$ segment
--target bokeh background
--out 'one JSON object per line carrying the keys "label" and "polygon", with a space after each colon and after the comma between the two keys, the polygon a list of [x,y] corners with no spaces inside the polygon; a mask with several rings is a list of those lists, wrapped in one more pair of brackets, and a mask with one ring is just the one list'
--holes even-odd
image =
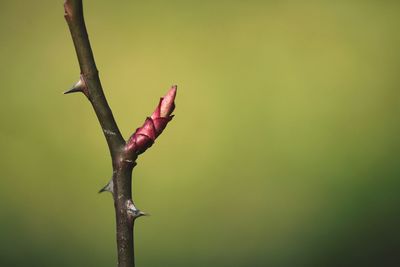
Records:
{"label": "bokeh background", "polygon": [[[137,206],[153,215],[138,220],[135,229],[137,267],[202,267],[206,266],[231,267],[283,267],[400,266],[400,139],[400,75],[400,1],[225,1],[88,1],[84,2],[87,25],[106,96],[125,137],[129,136],[153,110],[159,99],[173,83],[179,85],[175,118],[153,147],[141,156],[134,171],[134,196]],[[69,32],[63,17],[63,0],[25,1],[0,1],[0,186],[0,266],[98,266],[116,266],[114,210],[110,195],[96,193],[111,177],[111,166],[105,141],[91,106],[82,95],[62,95],[79,77],[78,65]]]}

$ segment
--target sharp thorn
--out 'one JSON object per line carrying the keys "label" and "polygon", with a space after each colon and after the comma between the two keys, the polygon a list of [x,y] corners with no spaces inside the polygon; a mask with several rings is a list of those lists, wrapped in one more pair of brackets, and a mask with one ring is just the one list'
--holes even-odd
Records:
{"label": "sharp thorn", "polygon": [[139,212],[140,216],[151,216],[151,214],[146,212],[140,211]]}
{"label": "sharp thorn", "polygon": [[131,199],[126,202],[127,206],[127,210],[128,214],[129,214],[135,219],[142,216],[149,216],[149,214],[140,210],[136,208]]}
{"label": "sharp thorn", "polygon": [[81,92],[84,93],[84,86],[85,86],[83,81],[82,80],[81,78],[78,82],[73,85],[73,87],[68,90],[64,92],[64,94],[68,94],[77,92]]}
{"label": "sharp thorn", "polygon": [[113,179],[112,179],[101,189],[100,189],[98,193],[109,192],[113,194]]}
{"label": "sharp thorn", "polygon": [[72,88],[68,90],[63,92],[63,94],[67,94],[79,92],[84,92],[79,88],[80,89],[76,88],[72,87],[74,88]]}

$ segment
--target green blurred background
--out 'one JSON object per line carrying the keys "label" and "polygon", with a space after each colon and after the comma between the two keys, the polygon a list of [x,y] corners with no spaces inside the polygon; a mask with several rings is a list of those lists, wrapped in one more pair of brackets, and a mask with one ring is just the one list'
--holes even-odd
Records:
{"label": "green blurred background", "polygon": [[[176,117],[153,147],[141,156],[134,171],[134,197],[138,207],[153,215],[137,221],[134,233],[138,267],[195,267],[214,266],[223,267],[400,266],[400,166],[398,161],[400,150],[400,75],[400,1],[173,1],[86,1],[85,5],[86,21],[106,96],[125,137],[129,136],[153,110],[159,99],[172,84],[179,84]],[[25,1],[0,1],[0,171],[0,266],[98,266],[116,266],[114,211],[110,194],[96,194],[112,175],[107,146],[91,106],[82,95],[61,95],[79,78],[79,68],[68,29],[63,17],[62,0]]]}

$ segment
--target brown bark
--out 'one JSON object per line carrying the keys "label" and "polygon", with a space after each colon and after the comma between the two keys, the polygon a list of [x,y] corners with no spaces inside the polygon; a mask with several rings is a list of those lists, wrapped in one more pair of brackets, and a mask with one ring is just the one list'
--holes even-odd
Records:
{"label": "brown bark", "polygon": [[70,90],[64,93],[82,92],[88,99],[91,103],[96,114],[107,142],[112,160],[113,172],[112,181],[99,192],[109,191],[113,194],[116,220],[116,228],[118,263],[118,267],[134,267],[134,253],[133,228],[135,219],[145,214],[135,208],[132,198],[131,176],[133,168],[136,164],[137,154],[133,153],[128,153],[126,149],[126,143],[115,121],[111,110],[104,95],[87,32],[83,14],[82,0],[66,0],[64,4],[65,14],[65,18],[69,27],[79,63],[81,72],[80,79]]}

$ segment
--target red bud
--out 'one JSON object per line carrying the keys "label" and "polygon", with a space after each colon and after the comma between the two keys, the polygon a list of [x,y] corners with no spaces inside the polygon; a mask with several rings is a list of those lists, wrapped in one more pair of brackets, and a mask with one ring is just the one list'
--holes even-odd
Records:
{"label": "red bud", "polygon": [[155,140],[162,132],[165,128],[168,123],[173,117],[171,114],[175,107],[174,101],[176,96],[177,86],[172,86],[172,87],[163,98],[161,98],[159,103],[157,107],[151,116],[146,119],[142,127],[138,128],[135,132],[129,139],[125,148],[129,153],[133,153],[137,155],[142,153],[153,144]]}
{"label": "red bud", "polygon": [[156,130],[157,136],[160,135],[165,128],[169,121],[172,120],[173,116],[173,115],[167,118],[157,118],[153,119],[154,126]]}
{"label": "red bud", "polygon": [[156,130],[154,126],[153,120],[150,118],[146,118],[145,122],[144,122],[143,126],[136,131],[136,134],[141,134],[147,136],[154,141],[156,137]]}
{"label": "red bud", "polygon": [[173,111],[175,107],[174,100],[176,96],[177,87],[175,86],[173,86],[163,98],[161,102],[159,103],[161,104],[160,111],[160,117],[168,117]]}

